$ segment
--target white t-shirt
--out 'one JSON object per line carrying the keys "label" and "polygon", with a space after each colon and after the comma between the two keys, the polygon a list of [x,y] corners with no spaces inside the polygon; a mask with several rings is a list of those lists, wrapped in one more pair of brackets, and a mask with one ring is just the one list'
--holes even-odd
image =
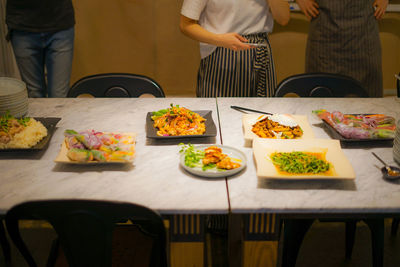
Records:
{"label": "white t-shirt", "polygon": [[[214,33],[222,33],[235,32],[244,35],[265,32],[271,32],[273,28],[273,18],[266,0],[184,0],[184,2],[181,10],[181,14],[193,20],[197,20],[202,27],[207,30]],[[216,49],[216,46],[204,43],[200,43],[200,48],[201,58],[207,57],[210,54]]]}

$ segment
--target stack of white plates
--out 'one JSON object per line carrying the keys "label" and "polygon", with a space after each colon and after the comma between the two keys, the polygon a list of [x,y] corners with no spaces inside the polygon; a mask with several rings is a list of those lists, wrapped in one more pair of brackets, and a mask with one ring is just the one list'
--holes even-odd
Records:
{"label": "stack of white plates", "polygon": [[26,84],[20,80],[14,78],[4,77],[0,77],[0,115],[4,115],[9,110],[10,114],[16,117],[20,117],[26,115],[28,111],[28,96],[26,86]]}
{"label": "stack of white plates", "polygon": [[394,140],[393,151],[393,157],[395,161],[399,164],[400,164],[400,120],[399,120],[396,127],[396,132]]}

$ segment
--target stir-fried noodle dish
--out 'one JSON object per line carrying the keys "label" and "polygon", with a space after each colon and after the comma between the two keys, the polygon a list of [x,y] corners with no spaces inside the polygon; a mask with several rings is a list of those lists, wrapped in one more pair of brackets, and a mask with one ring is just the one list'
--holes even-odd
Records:
{"label": "stir-fried noodle dish", "polygon": [[167,109],[163,109],[155,112],[153,112],[153,116],[151,117],[154,122],[154,127],[158,129],[157,134],[159,136],[173,136],[196,135],[200,135],[204,134],[206,130],[204,121],[207,121],[203,117],[196,113],[186,108],[171,104],[171,107]]}
{"label": "stir-fried noodle dish", "polygon": [[258,120],[252,127],[252,131],[258,136],[262,138],[268,138],[289,139],[293,139],[301,137],[303,134],[303,132],[299,125],[291,118],[285,115],[277,114],[270,116],[261,116]]}

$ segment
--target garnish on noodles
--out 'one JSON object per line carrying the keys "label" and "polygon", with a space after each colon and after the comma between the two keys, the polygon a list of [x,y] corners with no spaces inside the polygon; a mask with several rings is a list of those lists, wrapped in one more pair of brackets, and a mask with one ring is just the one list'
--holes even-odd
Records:
{"label": "garnish on noodles", "polygon": [[301,127],[289,116],[281,114],[276,114],[272,115],[265,115],[259,117],[256,123],[252,125],[252,131],[258,136],[262,138],[267,138],[290,139],[300,138],[303,134]]}
{"label": "garnish on noodles", "polygon": [[197,135],[202,135],[206,131],[205,126],[205,119],[197,113],[194,112],[186,108],[171,104],[171,107],[167,109],[163,109],[155,112],[153,112],[153,116],[151,117],[154,122],[154,127],[158,129],[157,134],[159,136],[174,136]]}

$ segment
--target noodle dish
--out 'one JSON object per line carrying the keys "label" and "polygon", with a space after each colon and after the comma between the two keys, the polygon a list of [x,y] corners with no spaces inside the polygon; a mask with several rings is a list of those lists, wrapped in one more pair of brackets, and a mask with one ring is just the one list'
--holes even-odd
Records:
{"label": "noodle dish", "polygon": [[186,108],[171,104],[170,108],[157,111],[152,113],[151,119],[155,122],[153,126],[157,129],[157,136],[177,136],[196,135],[200,135],[204,134],[206,130],[205,123],[206,119],[201,116],[197,113],[190,110]]}
{"label": "noodle dish", "polygon": [[281,114],[276,114],[272,115],[263,115],[259,117],[256,121],[252,123],[252,132],[256,134],[258,137],[265,138],[290,139],[295,139],[300,137],[303,135],[303,131],[296,121],[291,117],[287,115]]}

